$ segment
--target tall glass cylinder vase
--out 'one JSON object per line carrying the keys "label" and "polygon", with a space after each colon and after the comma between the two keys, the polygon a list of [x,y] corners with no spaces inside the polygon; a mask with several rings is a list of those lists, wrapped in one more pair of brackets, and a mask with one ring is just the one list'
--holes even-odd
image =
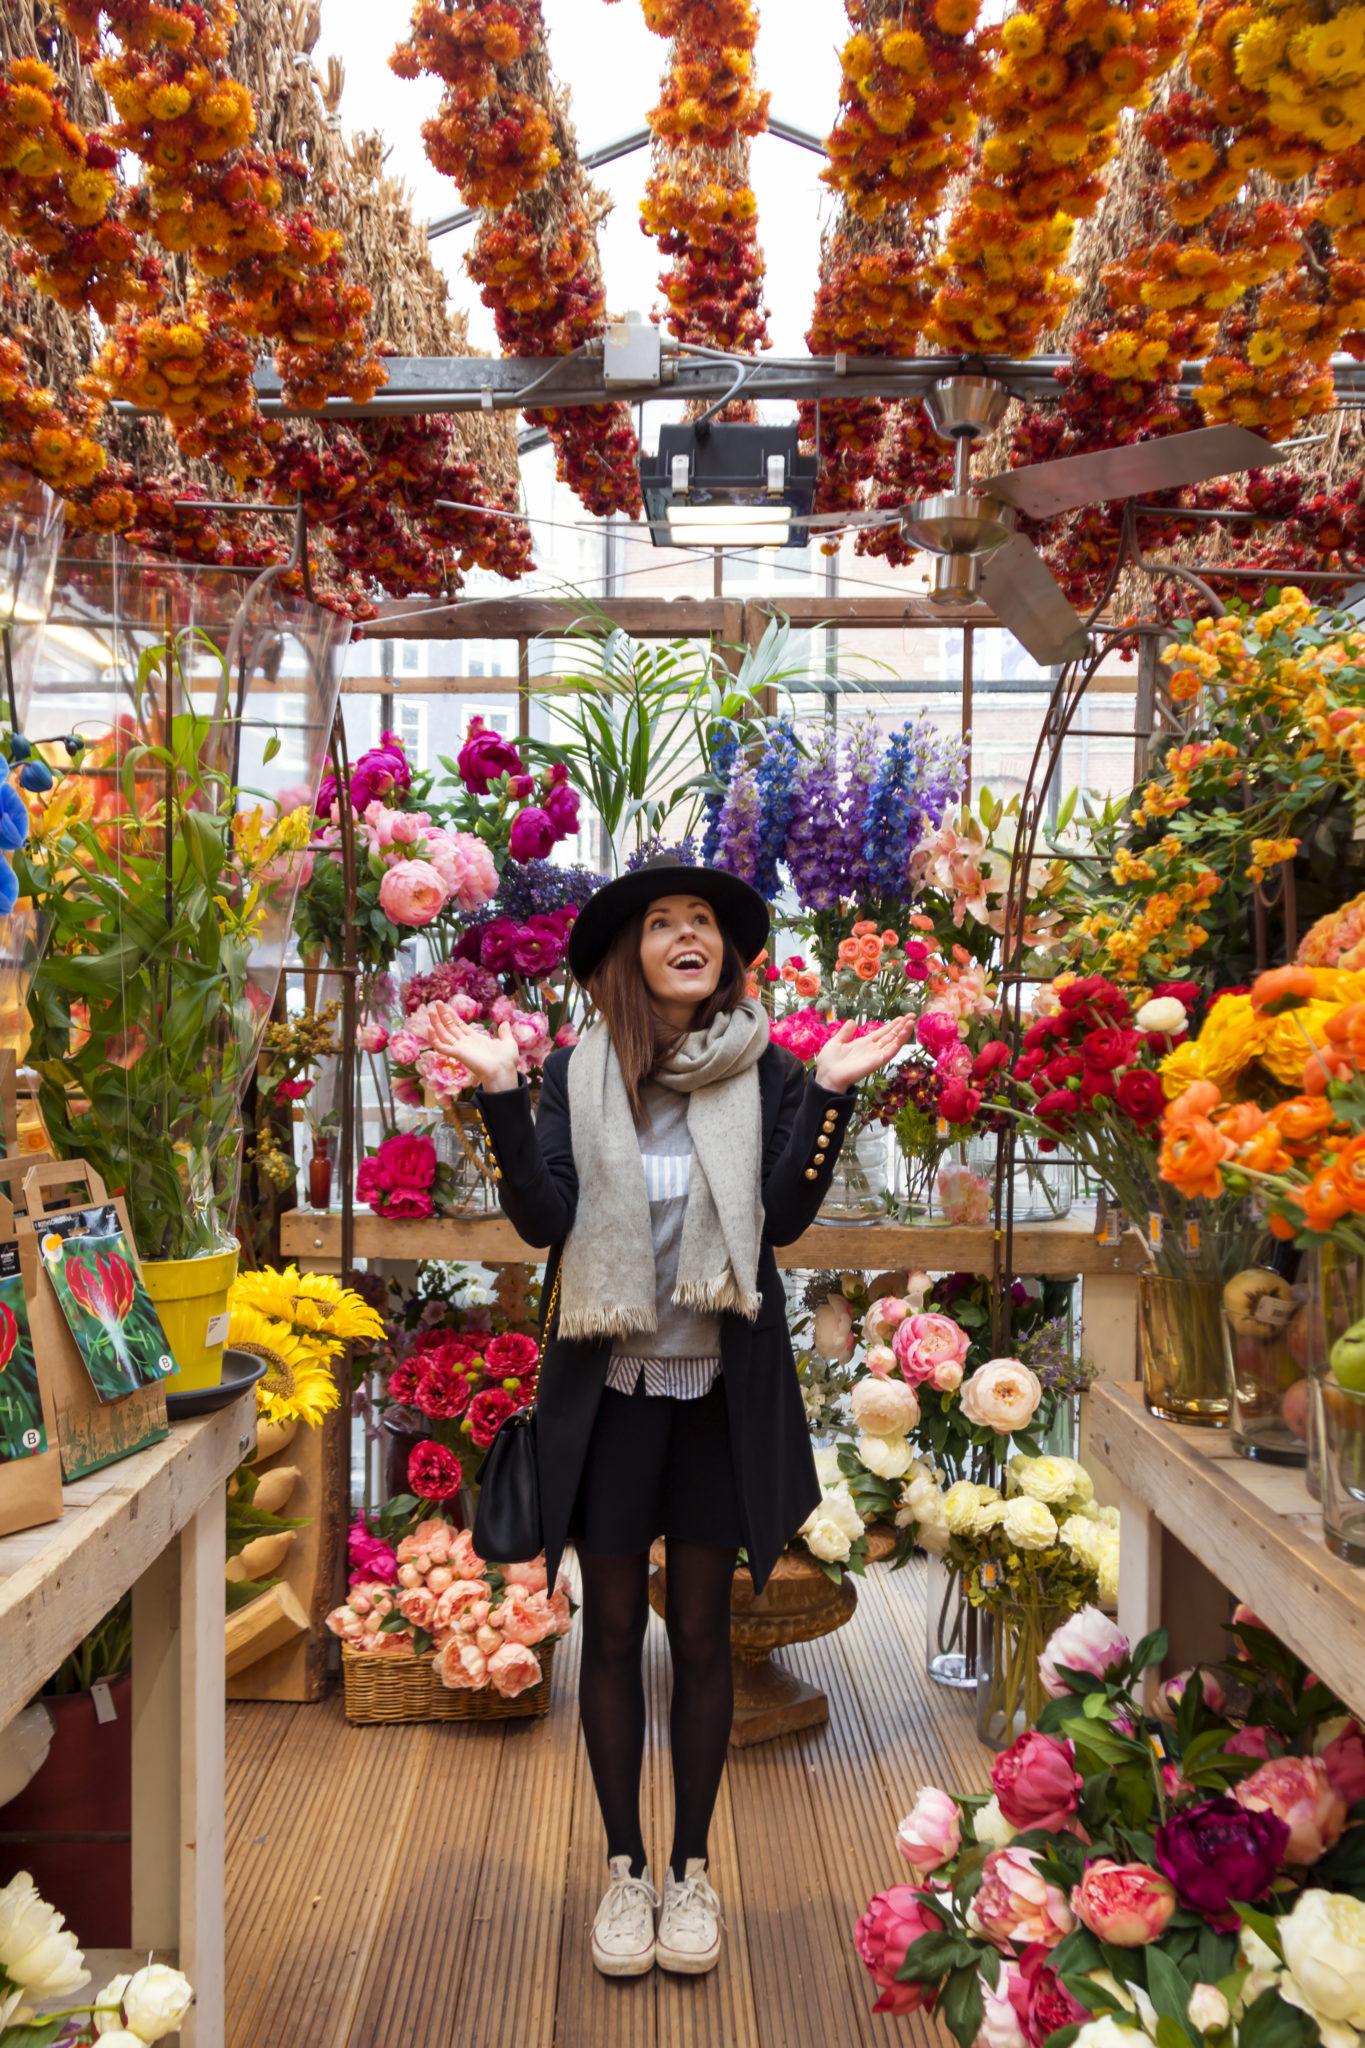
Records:
{"label": "tall glass cylinder vase", "polygon": [[1365,1565],[1365,1257],[1331,1242],[1321,1247],[1309,1269],[1309,1328],[1313,1332],[1311,1440],[1317,1459],[1325,1545],[1330,1552],[1354,1564]]}
{"label": "tall glass cylinder vase", "polygon": [[1222,1290],[1218,1282],[1191,1271],[1177,1277],[1149,1267],[1138,1272],[1138,1312],[1145,1401],[1150,1412],[1173,1422],[1222,1428],[1227,1424],[1229,1406],[1223,1348]]}
{"label": "tall glass cylinder vase", "polygon": [[[1303,1318],[1303,1360],[1311,1381],[1328,1377],[1328,1358],[1333,1345],[1365,1311],[1365,1259],[1330,1241],[1306,1253],[1303,1274],[1307,1297]],[[1305,1485],[1312,1497],[1321,1501],[1323,1456],[1321,1420],[1324,1408],[1315,1398],[1308,1403]]]}
{"label": "tall glass cylinder vase", "polygon": [[1052,1633],[1066,1621],[1069,1611],[1065,1606],[1009,1602],[979,1614],[980,1641],[977,1686],[977,1728],[980,1741],[1000,1751],[1035,1724],[1048,1698],[1040,1679],[1038,1659]]}
{"label": "tall glass cylinder vase", "polygon": [[957,1690],[977,1687],[982,1617],[969,1600],[962,1571],[944,1559],[930,1553],[927,1561],[926,1664],[928,1676],[939,1684]]}
{"label": "tall glass cylinder vase", "polygon": [[817,1216],[817,1222],[842,1224],[881,1221],[887,1216],[889,1132],[883,1125],[872,1123],[846,1135],[831,1180],[829,1190]]}

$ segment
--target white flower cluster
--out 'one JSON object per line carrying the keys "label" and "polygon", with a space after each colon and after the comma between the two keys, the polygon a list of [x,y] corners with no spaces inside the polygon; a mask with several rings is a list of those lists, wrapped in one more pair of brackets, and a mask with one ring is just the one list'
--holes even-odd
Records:
{"label": "white flower cluster", "polygon": [[[0,2031],[32,2022],[36,2002],[70,1998],[90,1981],[83,1956],[62,1915],[41,1898],[30,1874],[22,1871],[0,1890]],[[194,1991],[180,1970],[151,1963],[134,1973],[116,1976],[81,2013],[89,2011],[102,2048],[144,2048],[179,2030],[192,2002]]]}
{"label": "white flower cluster", "polygon": [[863,1521],[839,1468],[837,1446],[816,1449],[814,1456],[822,1493],[821,1502],[797,1533],[814,1557],[824,1562],[844,1564],[849,1560],[853,1546],[864,1533]]}
{"label": "white flower cluster", "polygon": [[902,1528],[915,1525],[920,1546],[941,1555],[953,1537],[979,1542],[997,1528],[1011,1552],[1039,1553],[1062,1547],[1097,1576],[1100,1601],[1111,1604],[1118,1599],[1118,1510],[1096,1506],[1091,1477],[1075,1459],[1047,1454],[1032,1458],[1018,1455],[1008,1462],[1005,1491],[963,1478],[944,1488],[934,1468],[918,1460],[903,1489],[896,1523]]}

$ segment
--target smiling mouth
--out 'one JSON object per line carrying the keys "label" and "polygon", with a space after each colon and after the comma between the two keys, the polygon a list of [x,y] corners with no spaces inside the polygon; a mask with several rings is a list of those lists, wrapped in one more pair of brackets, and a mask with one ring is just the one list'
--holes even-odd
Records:
{"label": "smiling mouth", "polygon": [[674,958],[668,965],[673,971],[688,973],[704,971],[706,963],[702,954],[696,951],[688,951]]}

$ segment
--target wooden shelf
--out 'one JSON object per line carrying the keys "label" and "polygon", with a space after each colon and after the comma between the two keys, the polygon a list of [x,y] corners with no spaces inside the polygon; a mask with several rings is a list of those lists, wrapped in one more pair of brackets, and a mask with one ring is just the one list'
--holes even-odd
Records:
{"label": "wooden shelf", "polygon": [[[777,1265],[791,1269],[895,1270],[904,1267],[934,1272],[991,1270],[994,1234],[989,1227],[969,1228],[945,1224],[903,1225],[816,1225],[793,1245],[777,1249]],[[503,1216],[471,1221],[436,1219],[425,1222],[391,1222],[359,1210],[355,1222],[355,1255],[364,1259],[461,1261],[474,1263],[543,1262],[546,1249],[527,1246]],[[1096,1243],[1092,1213],[1077,1210],[1061,1221],[1016,1226],[1013,1264],[1018,1274],[1035,1277],[1135,1273],[1145,1260],[1142,1242],[1131,1234],[1118,1245]],[[281,1217],[281,1249],[287,1259],[304,1261],[315,1268],[337,1268],[340,1258],[340,1215],[294,1210]]]}
{"label": "wooden shelf", "polygon": [[1166,1528],[1235,1598],[1246,1603],[1356,1711],[1365,1707],[1365,1572],[1336,1558],[1324,1547],[1320,1512],[1305,1487],[1303,1469],[1257,1463],[1235,1455],[1228,1431],[1176,1426],[1148,1413],[1138,1385],[1103,1383],[1092,1388],[1089,1398],[1089,1450],[1120,1480],[1121,1541],[1120,1624],[1131,1638],[1170,1618],[1182,1595],[1176,1586],[1162,1602],[1160,1528]]}

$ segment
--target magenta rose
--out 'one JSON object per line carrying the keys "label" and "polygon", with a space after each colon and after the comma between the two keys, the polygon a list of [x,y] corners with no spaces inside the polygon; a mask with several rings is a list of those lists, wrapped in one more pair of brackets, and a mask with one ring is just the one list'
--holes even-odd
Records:
{"label": "magenta rose", "polygon": [[1021,1736],[994,1761],[990,1777],[1004,1818],[1016,1829],[1042,1828],[1054,1832],[1064,1828],[1076,1810],[1083,1780],[1075,1768],[1073,1744],[1032,1729]]}
{"label": "magenta rose", "polygon": [[944,1012],[930,1011],[921,1016],[917,1024],[916,1035],[920,1044],[937,1057],[950,1048],[960,1044],[961,1036],[956,1019]]}
{"label": "magenta rose", "polygon": [[398,1564],[392,1549],[380,1539],[371,1534],[362,1518],[357,1518],[348,1531],[349,1583],[354,1584],[361,1581],[375,1582],[386,1585],[393,1584],[397,1581]]}
{"label": "magenta rose", "polygon": [[1143,1863],[1120,1864],[1108,1858],[1088,1863],[1080,1883],[1072,1890],[1071,1905],[1079,1920],[1101,1941],[1124,1949],[1147,1945],[1161,1936],[1177,1907],[1177,1894],[1172,1881]]}
{"label": "magenta rose", "polygon": [[356,1194],[359,1201],[372,1207],[378,1206],[392,1186],[391,1179],[378,1158],[371,1156],[361,1161],[357,1170]]}
{"label": "magenta rose", "polygon": [[413,1402],[426,1417],[439,1420],[453,1419],[463,1414],[470,1401],[470,1382],[462,1371],[458,1371],[440,1358],[426,1366],[418,1379]]}
{"label": "magenta rose", "polygon": [[1042,1944],[1030,1944],[1022,1953],[1016,1971],[1009,1984],[1009,1995],[1030,2048],[1041,2048],[1051,2034],[1066,2026],[1084,2022],[1091,2016],[1071,1995],[1048,1961],[1049,1948]]}
{"label": "magenta rose", "polygon": [[547,917],[538,915],[530,918],[525,926],[519,928],[511,947],[511,961],[517,972],[529,977],[551,974],[562,964],[566,950],[566,941],[557,924]]}
{"label": "magenta rose", "polygon": [[426,1189],[434,1184],[437,1167],[435,1147],[431,1137],[410,1133],[397,1133],[382,1141],[376,1156],[380,1166],[389,1174],[393,1186]]}
{"label": "magenta rose", "polygon": [[526,806],[513,820],[509,841],[509,857],[515,861],[526,862],[546,857],[552,851],[557,835],[553,821],[545,810],[537,806]]}
{"label": "magenta rose", "polygon": [[448,1448],[429,1439],[415,1446],[408,1460],[407,1478],[410,1491],[423,1501],[448,1500],[458,1494],[462,1478],[461,1463]]}
{"label": "magenta rose", "polygon": [[1119,1110],[1139,1127],[1151,1124],[1163,1113],[1166,1099],[1162,1083],[1157,1074],[1143,1069],[1134,1069],[1122,1075],[1117,1084],[1115,1097]]}
{"label": "magenta rose", "polygon": [[910,1947],[927,1933],[942,1931],[942,1921],[924,1905],[909,1885],[897,1885],[874,1897],[855,1925],[854,1940],[858,1953],[881,1993],[872,2011],[900,2016],[932,2007],[937,1994],[934,1985],[898,1981],[897,1974]]}
{"label": "magenta rose", "polygon": [[1336,1791],[1350,1807],[1365,1799],[1365,1744],[1360,1723],[1352,1718],[1341,1732],[1328,1743],[1321,1753],[1321,1760]]}
{"label": "magenta rose", "polygon": [[503,1388],[491,1388],[475,1396],[469,1407],[470,1434],[473,1442],[479,1449],[487,1449],[505,1420],[519,1408],[519,1402]]}
{"label": "magenta rose", "polygon": [[1283,1852],[1283,1861],[1299,1867],[1317,1862],[1341,1837],[1348,1815],[1347,1802],[1333,1784],[1323,1760],[1289,1755],[1267,1761],[1235,1785],[1232,1797],[1247,1811],[1274,1814],[1287,1825],[1288,1837]]}
{"label": "magenta rose", "polygon": [[1172,1880],[1183,1903],[1200,1914],[1220,1931],[1234,1931],[1240,1923],[1232,1902],[1255,1903],[1266,1895],[1277,1873],[1290,1834],[1288,1824],[1276,1814],[1244,1809],[1235,1798],[1220,1796],[1175,1814],[1156,1831],[1155,1846],[1158,1866]]}
{"label": "magenta rose", "polygon": [[467,789],[477,796],[487,796],[491,782],[505,774],[519,775],[524,770],[520,755],[512,743],[486,727],[481,717],[473,716],[470,720],[467,736],[457,758],[457,771]]}
{"label": "magenta rose", "polygon": [[544,809],[552,824],[559,839],[570,836],[578,830],[580,800],[578,792],[562,782],[552,787],[545,799]]}

